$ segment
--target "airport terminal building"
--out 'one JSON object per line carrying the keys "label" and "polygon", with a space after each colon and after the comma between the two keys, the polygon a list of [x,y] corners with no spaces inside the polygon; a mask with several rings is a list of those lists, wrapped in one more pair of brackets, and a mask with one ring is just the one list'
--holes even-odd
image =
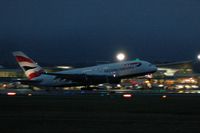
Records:
{"label": "airport terminal building", "polygon": [[166,87],[166,89],[188,89],[198,89],[200,85],[200,70],[199,68],[200,64],[197,62],[191,60],[191,61],[178,62],[172,63],[170,63],[158,65],[157,64],[158,70],[153,76],[153,84],[158,86],[159,87]]}

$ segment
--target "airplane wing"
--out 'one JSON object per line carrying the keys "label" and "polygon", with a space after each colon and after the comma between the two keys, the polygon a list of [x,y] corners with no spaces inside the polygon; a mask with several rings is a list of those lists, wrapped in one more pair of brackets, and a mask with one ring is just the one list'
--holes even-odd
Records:
{"label": "airplane wing", "polygon": [[103,80],[113,78],[112,76],[98,75],[84,74],[71,74],[57,73],[45,73],[48,75],[52,75],[56,76],[55,79],[63,79],[70,80],[76,82],[83,82],[89,80],[96,80],[105,79]]}

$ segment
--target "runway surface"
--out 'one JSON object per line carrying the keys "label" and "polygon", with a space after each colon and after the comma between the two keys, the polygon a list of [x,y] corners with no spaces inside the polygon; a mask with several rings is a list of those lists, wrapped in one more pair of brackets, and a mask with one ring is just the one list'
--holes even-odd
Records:
{"label": "runway surface", "polygon": [[166,95],[167,97],[163,99],[163,94],[151,95],[146,94],[144,95],[135,95],[131,98],[124,98],[120,95],[89,95],[45,96],[4,96],[0,96],[0,132],[5,133],[5,132],[20,133],[24,132],[28,133],[43,132],[49,132],[47,133],[56,132],[56,133],[63,132],[72,133],[77,132],[84,133],[125,132],[146,132],[150,133],[161,132],[191,133],[200,131],[200,96],[196,95]]}

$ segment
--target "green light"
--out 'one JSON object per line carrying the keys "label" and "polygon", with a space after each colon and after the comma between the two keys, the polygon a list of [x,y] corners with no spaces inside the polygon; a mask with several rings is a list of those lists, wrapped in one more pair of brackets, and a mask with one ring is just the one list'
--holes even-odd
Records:
{"label": "green light", "polygon": [[138,58],[136,58],[135,61],[140,61],[140,59]]}

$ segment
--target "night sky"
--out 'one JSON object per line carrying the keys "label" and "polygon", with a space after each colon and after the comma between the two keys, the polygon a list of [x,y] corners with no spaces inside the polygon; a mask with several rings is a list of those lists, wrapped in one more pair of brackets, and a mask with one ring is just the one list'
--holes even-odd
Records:
{"label": "night sky", "polygon": [[35,59],[39,62],[68,64],[69,63],[105,61],[114,61],[114,55],[119,51],[125,51],[128,55],[128,59],[139,58],[153,62],[158,61],[177,61],[193,59],[200,50],[200,0],[0,0],[0,55],[0,61],[4,62],[9,59],[13,59],[14,60],[10,53],[15,50],[19,50],[23,51]]}

